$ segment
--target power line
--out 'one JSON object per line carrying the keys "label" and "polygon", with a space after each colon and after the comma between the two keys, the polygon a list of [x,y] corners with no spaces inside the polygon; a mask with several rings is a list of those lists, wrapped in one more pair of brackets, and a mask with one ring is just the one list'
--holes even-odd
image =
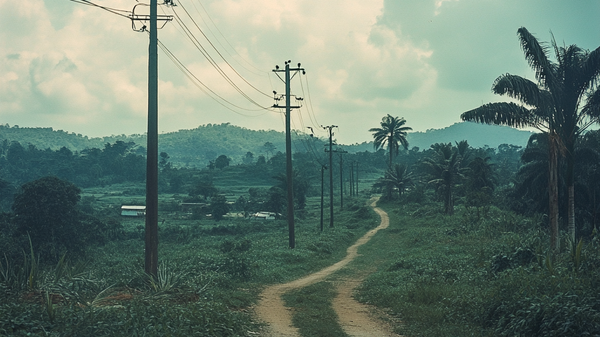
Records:
{"label": "power line", "polygon": [[[231,102],[221,96],[209,87],[203,82],[186,67],[160,40],[158,42],[161,49],[182,72],[189,79],[202,91],[208,96],[224,107],[233,112],[247,117],[255,117],[263,114],[267,112],[272,110],[268,108],[254,109],[250,109],[242,107]],[[248,111],[259,111],[268,110],[258,115],[249,115],[241,113],[233,109],[221,102],[222,101],[233,107],[243,110]],[[213,97],[214,94],[217,98]]]}
{"label": "power line", "polygon": [[[320,124],[318,122],[312,106],[312,100],[310,96],[310,93],[308,85],[308,79],[306,74],[304,74],[305,81],[306,81],[308,96],[306,94],[304,90],[304,86],[301,77],[300,80],[303,97],[307,97],[309,102],[307,106],[307,111],[310,119],[313,126],[318,129]],[[312,116],[311,114],[312,111]]]}
{"label": "power line", "polygon": [[99,5],[87,0],[68,0],[70,1],[81,4],[99,8],[107,11],[112,13],[126,18],[131,19],[132,11],[122,10],[104,6]]}
{"label": "power line", "polygon": [[[230,64],[221,53],[210,40],[187,10],[183,4],[180,4],[179,7],[181,7],[194,25],[206,40],[219,56],[236,75],[252,88],[263,95],[270,98],[271,96],[262,91],[248,81],[236,70]],[[233,82],[218,65],[214,60],[208,53],[205,48],[201,49],[206,53],[205,57],[210,58],[209,62],[218,69],[219,73],[229,81],[233,85],[237,88],[237,86]],[[193,34],[185,24],[173,8],[173,11],[178,19],[186,28],[193,37]],[[194,35],[194,39],[200,44],[198,40]],[[245,95],[244,93],[240,92],[241,94]]]}
{"label": "power line", "polygon": [[219,74],[239,93],[250,102],[255,105],[263,109],[267,109],[255,101],[251,98],[239,88],[219,66],[216,62],[193,34],[189,28],[188,28],[175,11],[174,12],[178,23],[195,46]]}
{"label": "power line", "polygon": [[[199,0],[198,3],[208,18],[219,34],[235,54],[239,56],[242,60],[255,69],[260,72],[256,72],[251,70],[245,67],[242,63],[238,62],[238,64],[247,70],[257,75],[268,76],[270,72],[266,72],[259,68],[255,66],[244,58],[242,55],[240,55],[227,39],[215,23],[206,9]],[[227,49],[220,41],[216,34],[215,35],[208,25],[206,26],[208,30],[215,36],[217,41],[224,49],[228,54],[230,56],[237,62],[233,55],[230,54]],[[198,10],[194,1],[192,4],[202,19],[202,14]]]}
{"label": "power line", "polygon": [[308,107],[309,106],[315,121],[315,127],[317,127],[321,125],[317,120],[313,105],[312,104],[312,99],[310,91],[308,76],[307,74],[303,74],[304,76],[305,82],[306,80],[307,95],[304,96],[308,98],[309,105],[308,103]]}
{"label": "power line", "polygon": [[[305,152],[309,153],[313,158],[316,162],[323,166],[324,165],[321,160],[317,154],[317,152],[314,147],[314,144],[311,144],[309,138],[301,138],[297,131],[296,130],[296,135],[303,145],[306,150]],[[309,137],[313,139],[315,138],[311,137]],[[296,150],[298,151],[297,147]]]}

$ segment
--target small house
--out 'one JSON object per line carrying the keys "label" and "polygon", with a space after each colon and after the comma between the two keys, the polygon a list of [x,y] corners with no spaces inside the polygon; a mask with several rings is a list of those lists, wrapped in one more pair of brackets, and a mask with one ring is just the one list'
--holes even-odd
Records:
{"label": "small house", "polygon": [[144,217],[146,213],[146,206],[127,205],[123,205],[121,208],[121,216],[142,217]]}
{"label": "small house", "polygon": [[277,214],[273,212],[258,212],[253,214],[252,214],[250,218],[252,219],[261,220],[272,220],[276,219]]}

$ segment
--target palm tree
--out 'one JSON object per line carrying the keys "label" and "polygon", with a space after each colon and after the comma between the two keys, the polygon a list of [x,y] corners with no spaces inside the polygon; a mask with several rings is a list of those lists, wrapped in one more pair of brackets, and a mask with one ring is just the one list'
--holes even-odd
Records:
{"label": "palm tree", "polygon": [[472,150],[467,140],[463,140],[459,142],[455,142],[456,146],[456,149],[461,157],[461,163],[463,167],[465,167],[469,165],[471,161],[470,162],[470,158],[472,151]]}
{"label": "palm tree", "polygon": [[391,192],[395,187],[398,191],[398,197],[400,198],[405,190],[413,184],[413,176],[412,172],[409,172],[407,166],[402,164],[395,164],[394,166],[388,169],[383,177],[378,179],[378,181],[374,184],[376,188],[377,187],[381,187],[386,189],[389,198],[391,196]]}
{"label": "palm tree", "polygon": [[511,97],[520,101],[523,105],[512,103],[490,103],[462,114],[461,119],[483,123],[507,125],[518,128],[523,127],[533,127],[547,134],[549,142],[549,214],[552,231],[551,244],[554,249],[559,249],[558,234],[557,158],[559,149],[567,156],[567,183],[569,191],[568,217],[570,233],[574,241],[575,228],[574,217],[574,196],[573,179],[574,145],[576,140],[586,128],[598,121],[598,106],[585,104],[583,109],[578,108],[585,95],[592,98],[591,90],[600,75],[600,47],[590,53],[574,45],[559,48],[553,38],[552,45],[558,62],[553,62],[548,58],[549,48],[540,42],[525,28],[521,27],[518,31],[520,43],[529,64],[535,72],[537,83],[516,75],[504,74],[497,78],[491,88],[494,93]]}
{"label": "palm tree", "polygon": [[[491,193],[494,189],[496,182],[496,175],[494,171],[494,164],[489,163],[491,157],[476,157],[468,163],[469,173],[468,172],[469,182],[469,186],[472,190],[479,191],[485,190]],[[464,156],[463,161],[464,163]]]}
{"label": "palm tree", "polygon": [[[534,134],[529,138],[528,143],[521,156],[522,165],[516,174],[514,181],[514,189],[513,193],[514,197],[521,201],[516,205],[521,205],[520,210],[525,213],[530,212],[538,212],[542,213],[548,211],[549,201],[548,199],[549,195],[548,188],[549,146],[548,137],[544,134]],[[557,192],[565,189],[558,181]]]}
{"label": "palm tree", "polygon": [[454,148],[450,142],[446,144],[434,144],[431,146],[434,151],[433,157],[427,158],[423,161],[424,167],[430,179],[428,183],[436,185],[438,192],[442,194],[444,199],[444,204],[445,214],[452,215],[454,208],[453,189],[464,176],[465,169],[461,164],[462,158],[457,148]]}
{"label": "palm tree", "polygon": [[392,166],[394,155],[398,153],[400,143],[406,150],[408,147],[408,141],[406,140],[407,132],[412,130],[412,128],[404,126],[406,122],[405,118],[394,117],[389,114],[383,117],[381,123],[380,121],[381,128],[372,128],[368,131],[373,133],[374,141],[374,145],[376,150],[383,147],[387,144],[390,157],[389,165],[390,169]]}

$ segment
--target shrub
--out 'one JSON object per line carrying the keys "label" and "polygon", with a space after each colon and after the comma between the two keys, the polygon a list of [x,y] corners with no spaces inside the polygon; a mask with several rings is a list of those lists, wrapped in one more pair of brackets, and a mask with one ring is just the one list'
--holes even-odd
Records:
{"label": "shrub", "polygon": [[83,255],[86,245],[93,243],[102,243],[104,240],[105,224],[91,215],[82,213],[77,207],[80,197],[80,189],[73,184],[55,177],[44,177],[37,180],[24,184],[15,196],[15,200],[12,208],[14,213],[14,222],[16,226],[16,235],[21,237],[29,235],[35,251],[41,255],[43,260],[56,261],[67,251],[74,255]]}

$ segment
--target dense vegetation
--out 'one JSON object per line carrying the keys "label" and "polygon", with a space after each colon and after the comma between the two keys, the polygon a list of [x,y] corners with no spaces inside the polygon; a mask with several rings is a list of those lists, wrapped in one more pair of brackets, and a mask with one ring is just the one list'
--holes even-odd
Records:
{"label": "dense vegetation", "polygon": [[[336,216],[336,228],[320,233],[318,229],[321,165],[326,159],[312,151],[294,153],[298,250],[287,250],[286,224],[280,221],[258,222],[242,218],[260,210],[285,214],[284,154],[273,149],[269,156],[248,156],[243,163],[235,164],[225,156],[204,168],[175,167],[166,151],[160,155],[161,269],[157,280],[143,274],[143,219],[125,219],[118,215],[121,204],[144,204],[144,158],[137,144],[118,142],[74,153],[67,149],[45,150],[6,141],[0,164],[4,179],[0,191],[3,197],[2,233],[0,240],[3,257],[0,272],[3,301],[1,332],[7,334],[47,331],[56,334],[136,334],[159,335],[196,331],[198,335],[246,335],[261,328],[244,309],[254,302],[261,285],[289,280],[337,260],[352,241],[377,223],[372,213],[363,205],[369,193],[378,192],[396,224],[386,236],[390,260],[381,262],[380,271],[367,280],[360,295],[364,300],[391,309],[407,322],[401,332],[411,335],[434,335],[452,326],[457,335],[473,332],[491,334],[557,330],[556,325],[540,330],[549,317],[564,329],[575,329],[573,324],[555,320],[566,315],[558,307],[584,308],[578,319],[592,319],[599,312],[592,299],[579,302],[596,282],[594,248],[598,183],[592,183],[598,161],[580,160],[575,167],[578,173],[578,231],[581,245],[563,244],[563,255],[548,255],[547,224],[540,215],[547,212],[547,187],[544,167],[547,153],[543,139],[533,135],[525,149],[505,144],[495,148],[472,148],[466,141],[433,144],[429,149],[400,150],[391,160],[386,150],[345,153],[344,191],[346,195],[344,211]],[[576,148],[588,157],[600,151],[599,133],[593,130],[582,137]],[[516,287],[516,278],[525,278],[523,297],[505,294],[507,287]],[[334,187],[339,197],[339,157],[334,164]],[[542,316],[529,316],[521,306],[538,306]],[[290,297],[330,291],[317,287]],[[358,162],[358,188],[349,171]],[[558,280],[556,286],[549,287],[546,276]],[[592,325],[580,328],[576,331],[595,331]],[[164,321],[155,318],[164,311]],[[441,318],[442,325],[430,324]]]}
{"label": "dense vegetation", "polygon": [[[169,154],[174,167],[204,167],[219,156],[224,155],[231,159],[233,165],[246,162],[247,155],[250,151],[255,161],[261,155],[267,159],[277,152],[285,149],[285,137],[283,132],[262,130],[256,131],[226,123],[202,125],[192,129],[159,134],[159,152],[165,152]],[[0,140],[5,140],[8,146],[15,140],[27,149],[31,145],[43,150],[49,149],[55,151],[64,147],[75,154],[91,148],[104,148],[105,144],[113,144],[119,141],[127,144],[134,143],[138,146],[137,153],[145,153],[146,139],[145,135],[117,135],[93,138],[50,128],[32,128],[4,125],[0,125]],[[531,133],[504,127],[483,125],[472,123],[457,123],[443,129],[431,129],[424,132],[412,132],[406,135],[411,147],[426,149],[432,144],[451,142],[466,139],[472,145],[478,147],[488,146],[495,148],[502,144],[525,145]],[[322,144],[327,141],[323,137],[311,137],[307,134],[299,133],[293,136],[293,146],[294,152],[322,151]],[[364,142],[360,144],[345,145],[344,149],[351,153],[373,151],[373,142]],[[268,142],[272,146],[264,146]]]}
{"label": "dense vegetation", "polygon": [[[143,219],[122,220],[120,227],[109,236],[110,240],[103,245],[88,241],[85,258],[68,253],[55,263],[40,262],[34,243],[19,258],[2,260],[0,271],[0,334],[17,336],[30,334],[130,336],[135,335],[162,336],[249,336],[260,331],[260,324],[253,321],[247,309],[255,300],[262,285],[272,283],[288,281],[333,263],[342,257],[346,247],[379,222],[361,200],[348,200],[345,213],[335,213],[340,222],[335,228],[323,233],[319,232],[316,217],[319,208],[314,202],[306,206],[307,220],[297,220],[297,249],[287,249],[287,224],[282,220],[264,221],[229,217],[217,223],[211,219],[190,220],[190,214],[176,209],[160,212],[164,220],[159,229],[161,262],[157,280],[143,273]],[[169,198],[161,197],[161,204],[169,204]],[[97,199],[108,199],[114,196],[105,196]]]}
{"label": "dense vegetation", "polygon": [[[472,208],[462,206],[452,217],[440,214],[438,205],[409,203],[401,206],[393,202],[380,204],[390,215],[391,223],[386,235],[374,238],[365,249],[359,262],[364,267],[379,263],[378,270],[361,285],[358,297],[362,301],[387,309],[390,314],[399,318],[402,323],[396,327],[396,332],[408,336],[573,336],[597,335],[600,331],[600,300],[596,291],[600,277],[599,237],[597,233],[576,245],[567,244],[560,254],[554,255],[550,252],[549,235],[542,217],[526,217],[491,206],[481,213]],[[382,254],[391,257],[383,262],[376,258]]]}

